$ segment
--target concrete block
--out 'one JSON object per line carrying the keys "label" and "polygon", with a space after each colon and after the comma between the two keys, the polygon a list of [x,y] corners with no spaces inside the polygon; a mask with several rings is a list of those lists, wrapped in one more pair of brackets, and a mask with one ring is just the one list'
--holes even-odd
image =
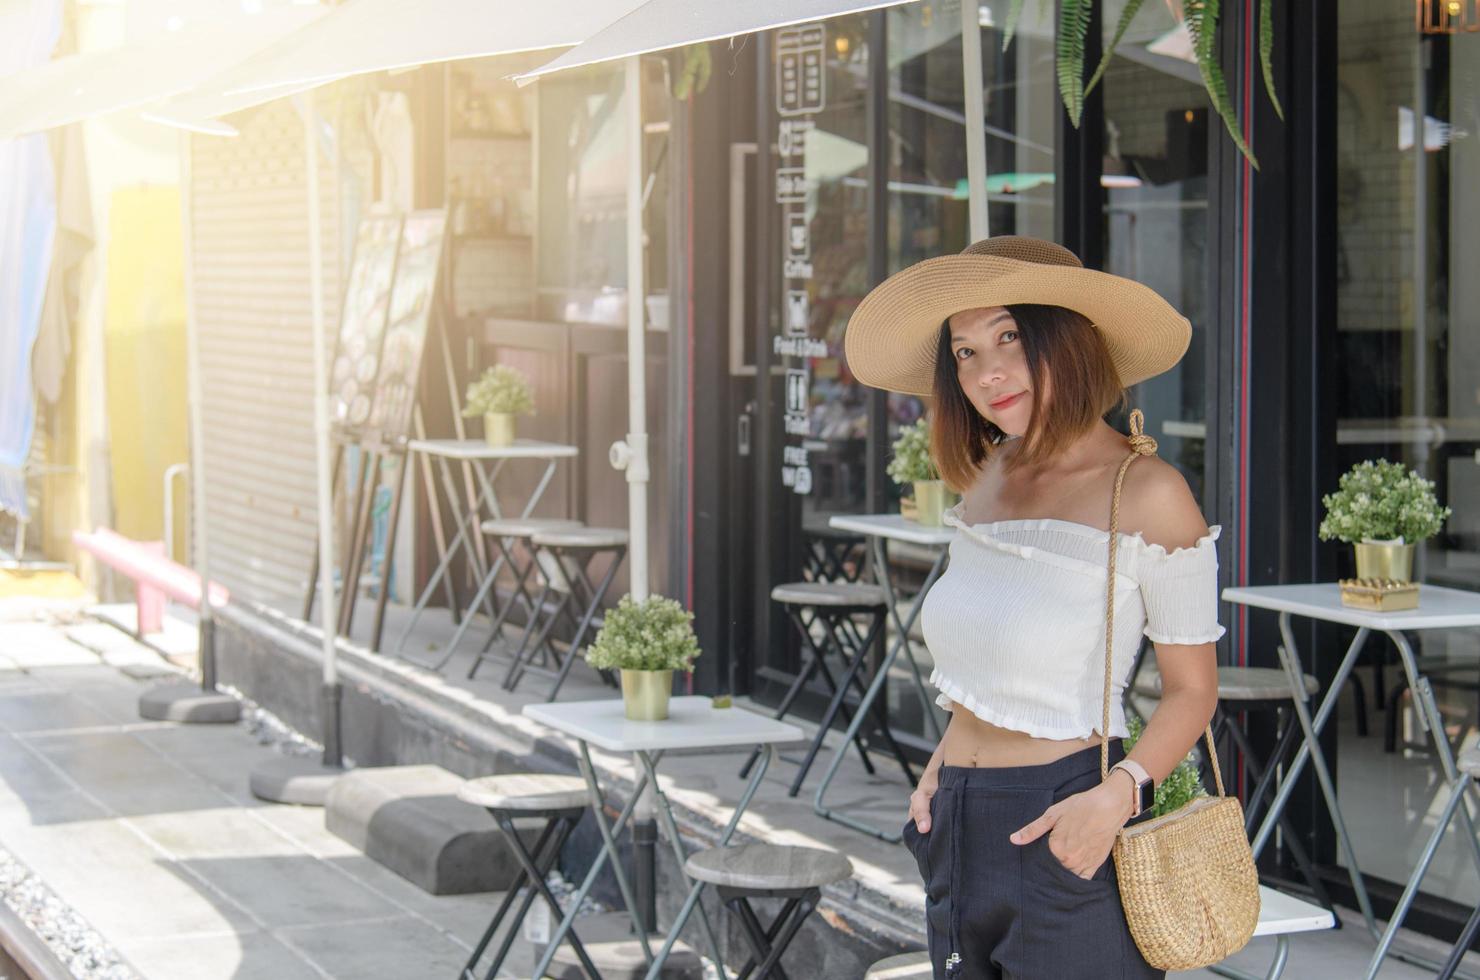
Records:
{"label": "concrete block", "polygon": [[155,686],[139,697],[139,714],[143,719],[195,724],[233,724],[240,718],[240,703],[230,696],[202,689],[197,683],[182,682]]}
{"label": "concrete block", "polygon": [[[325,805],[325,827],[360,850],[364,854],[435,896],[508,889],[518,873],[518,864],[491,815],[482,808],[461,801],[456,794],[464,780],[437,765],[360,768],[347,773],[332,784]],[[532,848],[544,823],[542,819],[515,821],[526,846]]]}
{"label": "concrete block", "polygon": [[319,755],[309,756],[275,756],[253,767],[249,775],[249,787],[252,794],[259,799],[286,804],[317,807],[324,807],[331,785],[346,772],[341,767],[326,767]]}

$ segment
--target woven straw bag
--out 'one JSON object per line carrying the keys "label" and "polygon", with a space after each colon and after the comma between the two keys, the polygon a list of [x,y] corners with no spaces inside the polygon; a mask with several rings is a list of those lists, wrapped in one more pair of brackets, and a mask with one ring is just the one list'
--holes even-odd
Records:
{"label": "woven straw bag", "polygon": [[[1113,850],[1122,903],[1132,937],[1149,965],[1159,970],[1190,970],[1216,963],[1244,946],[1254,933],[1260,910],[1258,878],[1244,825],[1244,814],[1238,798],[1226,796],[1210,726],[1204,731],[1218,796],[1197,798],[1173,812],[1121,830]],[[1155,454],[1156,441],[1143,433],[1143,414],[1138,410],[1131,412],[1131,452],[1117,473],[1110,520],[1106,610],[1105,688],[1101,731],[1109,732],[1114,624],[1114,579],[1118,546],[1118,511],[1125,472],[1139,456]],[[1101,780],[1108,778],[1108,739],[1101,744]]]}

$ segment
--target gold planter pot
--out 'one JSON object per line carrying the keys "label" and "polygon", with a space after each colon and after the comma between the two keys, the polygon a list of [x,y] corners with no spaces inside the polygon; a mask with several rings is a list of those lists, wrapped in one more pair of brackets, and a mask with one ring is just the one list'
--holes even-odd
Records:
{"label": "gold planter pot", "polygon": [[1406,583],[1411,582],[1414,556],[1416,546],[1412,544],[1377,542],[1360,542],[1354,544],[1356,560],[1357,578],[1365,580],[1375,579]]}
{"label": "gold planter pot", "polygon": [[652,671],[621,669],[621,682],[626,718],[630,720],[647,721],[665,720],[668,716],[669,700],[672,686],[672,670]]}
{"label": "gold planter pot", "polygon": [[506,413],[485,413],[484,418],[484,434],[486,442],[493,447],[503,447],[511,445],[515,440],[515,415]]}
{"label": "gold planter pot", "polygon": [[944,481],[940,480],[913,481],[915,510],[914,518],[919,524],[935,527],[941,526],[943,522],[943,514],[947,506],[948,493]]}

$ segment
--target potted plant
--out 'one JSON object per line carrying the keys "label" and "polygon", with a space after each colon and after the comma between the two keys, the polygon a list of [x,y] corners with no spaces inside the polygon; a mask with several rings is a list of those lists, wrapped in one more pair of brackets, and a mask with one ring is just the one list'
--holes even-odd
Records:
{"label": "potted plant", "polygon": [[1358,579],[1377,579],[1404,583],[1411,582],[1413,557],[1416,543],[1436,535],[1452,510],[1439,505],[1434,492],[1434,484],[1403,465],[1385,460],[1366,460],[1357,464],[1340,478],[1338,491],[1321,498],[1327,512],[1318,530],[1321,541],[1334,539],[1354,544]]}
{"label": "potted plant", "polygon": [[[1173,770],[1155,789],[1154,816],[1162,816],[1174,812],[1195,798],[1207,795],[1201,781],[1199,768],[1195,754],[1190,752],[1176,766]],[[1141,718],[1132,716],[1127,720],[1128,734],[1123,741],[1124,750],[1129,752],[1144,731],[1145,723]]]}
{"label": "potted plant", "polygon": [[693,615],[675,600],[655,594],[640,602],[627,595],[622,597],[616,608],[606,613],[603,625],[585,656],[591,666],[598,669],[619,669],[627,719],[652,721],[667,719],[673,671],[691,671],[693,660],[701,653],[692,625]]}
{"label": "potted plant", "polygon": [[490,446],[499,447],[510,445],[515,439],[515,416],[534,414],[533,395],[529,381],[523,373],[510,365],[498,364],[487,369],[468,386],[463,413],[465,417],[483,416],[484,422],[484,436]]}
{"label": "potted plant", "polygon": [[902,501],[901,512],[924,525],[941,526],[947,503],[947,490],[930,456],[927,420],[922,417],[911,425],[903,427],[893,446],[893,456],[887,467],[888,475],[898,484],[913,484],[913,514]]}

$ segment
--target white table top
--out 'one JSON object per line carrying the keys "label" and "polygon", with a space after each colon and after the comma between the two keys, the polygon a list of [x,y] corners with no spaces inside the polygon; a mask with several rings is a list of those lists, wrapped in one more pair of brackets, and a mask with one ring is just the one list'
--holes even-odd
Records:
{"label": "white table top", "polygon": [[1331,929],[1335,924],[1333,914],[1320,906],[1260,885],[1259,889],[1261,905],[1259,919],[1254,933],[1254,937]]}
{"label": "white table top", "polygon": [[549,459],[574,457],[578,455],[578,447],[526,439],[517,439],[509,446],[494,447],[480,439],[418,439],[409,442],[408,447],[411,451],[460,460],[529,458]]}
{"label": "white table top", "polygon": [[670,700],[669,719],[651,722],[627,720],[621,698],[585,701],[527,704],[522,710],[523,714],[540,723],[605,750],[623,752],[746,747],[762,744],[806,741],[804,733],[799,727],[737,707],[714,709],[708,696],[675,696]]}
{"label": "white table top", "polygon": [[1425,584],[1420,587],[1418,609],[1380,613],[1341,605],[1339,587],[1335,582],[1310,584],[1278,585],[1226,588],[1222,594],[1223,599],[1231,603],[1284,612],[1311,618],[1381,631],[1412,630],[1480,626],[1480,593]]}
{"label": "white table top", "polygon": [[955,529],[948,527],[927,526],[895,514],[858,515],[833,515],[828,523],[832,528],[870,536],[876,536],[930,546],[947,546],[955,539]]}

